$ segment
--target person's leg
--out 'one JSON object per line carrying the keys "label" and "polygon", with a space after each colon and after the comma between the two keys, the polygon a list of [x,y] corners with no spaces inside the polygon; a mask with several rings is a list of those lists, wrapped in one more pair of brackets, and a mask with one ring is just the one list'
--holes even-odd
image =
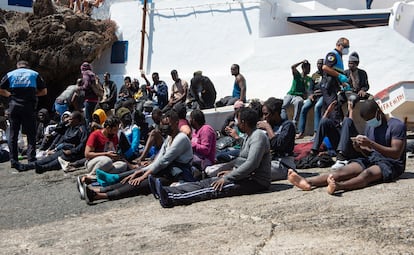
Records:
{"label": "person's leg", "polygon": [[318,129],[320,121],[322,117],[322,113],[323,97],[320,97],[317,101],[314,107],[314,131],[315,133]]}
{"label": "person's leg", "polygon": [[230,105],[234,105],[235,102],[239,100],[239,98],[230,97],[226,105],[229,106]]}
{"label": "person's leg", "polygon": [[285,97],[284,95],[283,102],[281,110],[281,118],[284,119],[288,119],[287,113],[287,109],[291,103],[291,102],[293,98],[293,96],[291,95],[286,95]]}
{"label": "person's leg", "polygon": [[24,116],[22,116],[22,129],[25,130],[27,138],[27,157],[29,162],[33,162],[36,161],[36,116],[34,112],[30,109],[26,108],[24,112]]}
{"label": "person's leg", "polygon": [[353,120],[349,118],[344,118],[341,130],[339,143],[337,148],[338,156],[342,157],[344,157],[339,159],[342,160],[355,158],[361,156],[353,147],[351,137],[354,137],[358,135],[358,132],[356,128]]}
{"label": "person's leg", "polygon": [[147,155],[149,152],[151,147],[156,143],[157,137],[159,132],[155,130],[152,130],[149,134],[144,148],[142,152],[140,158],[139,156],[138,161],[142,161]]}
{"label": "person's leg", "polygon": [[304,178],[291,169],[288,170],[288,180],[295,186],[303,190],[308,191],[312,189],[312,187],[320,187],[327,186],[328,182],[327,180],[330,175],[334,176],[334,179],[338,181],[344,181],[352,178],[357,176],[362,172],[364,168],[358,163],[354,162],[349,164],[344,167],[339,171],[334,172],[331,174],[329,173],[321,175],[308,178]]}
{"label": "person's leg", "polygon": [[128,151],[131,146],[131,145],[126,136],[124,132],[120,132],[118,146],[118,148],[120,148],[122,154],[124,155],[126,151]]}
{"label": "person's leg", "polygon": [[321,121],[317,131],[315,135],[315,139],[312,147],[312,151],[316,154],[319,150],[319,148],[322,143],[323,139],[327,136],[330,140],[331,143],[334,148],[336,148],[338,144],[340,134],[334,123],[331,119],[325,118],[324,117]]}
{"label": "person's leg", "polygon": [[313,103],[310,99],[306,99],[303,104],[302,108],[300,112],[298,127],[298,137],[296,138],[302,138],[305,131],[306,125],[307,115],[309,111],[312,107]]}
{"label": "person's leg", "polygon": [[216,190],[212,187],[212,183],[220,178],[215,177],[206,179],[196,182],[185,183],[174,187],[161,187],[157,184],[157,192],[160,192],[164,194],[159,194],[161,205],[164,207],[169,207],[177,205],[181,205],[190,204],[196,202],[219,198],[241,195],[251,194],[260,192],[266,190],[266,188],[251,180],[246,179],[238,182],[239,183],[228,183],[223,186],[222,190]]}
{"label": "person's leg", "polygon": [[351,190],[360,189],[366,187],[371,183],[381,180],[383,176],[380,167],[376,165],[374,165],[364,170],[358,175],[354,177],[344,181],[342,181],[332,174],[328,176],[327,181],[328,183],[327,192],[332,195],[335,191],[342,190],[347,191]]}
{"label": "person's leg", "polygon": [[87,171],[88,169],[89,175],[95,175],[95,172],[98,168],[104,171],[109,172],[110,172],[113,167],[113,164],[112,159],[106,156],[99,156],[87,161],[86,166]]}
{"label": "person's leg", "polygon": [[303,98],[299,96],[295,96],[292,101],[292,103],[294,107],[294,112],[292,120],[294,123],[296,125],[299,119],[299,114],[303,105]]}
{"label": "person's leg", "polygon": [[9,142],[10,156],[10,160],[13,168],[13,165],[18,163],[18,140],[19,132],[21,124],[21,119],[19,115],[18,116],[18,111],[22,111],[17,109],[16,108],[15,110],[13,106],[10,106],[10,116],[9,114],[10,122],[10,128],[9,139],[8,144]]}
{"label": "person's leg", "polygon": [[92,115],[97,103],[98,102],[94,102],[86,101],[84,103],[85,109],[85,113],[84,111],[85,116],[85,120],[87,125],[92,122]]}
{"label": "person's leg", "polygon": [[233,149],[231,150],[227,149],[227,150],[220,152],[216,154],[216,158],[218,163],[222,163],[229,162],[234,159],[238,157],[240,153],[240,150],[238,149]]}

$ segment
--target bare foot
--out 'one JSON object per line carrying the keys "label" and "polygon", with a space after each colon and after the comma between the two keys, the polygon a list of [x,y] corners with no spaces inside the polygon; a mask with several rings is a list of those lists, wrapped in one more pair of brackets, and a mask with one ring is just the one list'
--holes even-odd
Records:
{"label": "bare foot", "polygon": [[330,174],[327,178],[327,184],[328,182],[327,190],[328,194],[333,195],[337,188],[337,186],[336,182],[332,174]]}
{"label": "bare foot", "polygon": [[310,191],[311,189],[311,185],[306,181],[307,180],[296,173],[296,172],[291,169],[289,169],[288,172],[288,179],[292,184],[301,189],[305,191]]}

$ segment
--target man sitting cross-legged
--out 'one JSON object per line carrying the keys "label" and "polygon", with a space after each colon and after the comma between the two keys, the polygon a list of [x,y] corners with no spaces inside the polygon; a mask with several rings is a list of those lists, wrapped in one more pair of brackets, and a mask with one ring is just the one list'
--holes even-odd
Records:
{"label": "man sitting cross-legged", "polygon": [[268,189],[270,185],[270,149],[269,140],[265,134],[260,130],[256,129],[256,125],[258,118],[257,113],[253,110],[249,108],[243,108],[238,115],[238,128],[247,134],[246,140],[244,143],[239,156],[235,161],[235,166],[232,170],[219,172],[217,177],[205,179],[199,182],[184,183],[180,185],[172,187],[163,186],[160,179],[156,179],[151,176],[148,179],[151,190],[156,198],[159,198],[162,207],[172,207],[176,205],[190,204],[194,202],[224,197],[257,193]]}
{"label": "man sitting cross-legged", "polygon": [[314,187],[318,187],[327,186],[327,192],[332,195],[337,191],[344,191],[360,189],[379,181],[388,182],[398,177],[404,172],[405,168],[406,127],[403,122],[395,118],[387,118],[374,100],[367,100],[361,103],[360,115],[366,122],[367,126],[365,131],[365,135],[359,135],[352,139],[355,149],[366,156],[350,160],[349,164],[334,172],[305,179],[290,169],[288,173],[288,180],[294,185],[303,190],[309,191]]}

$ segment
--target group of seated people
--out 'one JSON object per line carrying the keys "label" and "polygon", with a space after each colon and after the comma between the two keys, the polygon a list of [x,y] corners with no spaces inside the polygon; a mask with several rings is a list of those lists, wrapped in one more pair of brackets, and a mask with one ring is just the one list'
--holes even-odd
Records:
{"label": "group of seated people", "polygon": [[[288,179],[292,184],[303,190],[310,190],[314,187],[327,186],[328,194],[333,194],[337,191],[358,189],[379,181],[389,182],[401,175],[405,168],[406,127],[400,120],[386,117],[374,100],[361,101],[360,117],[366,121],[366,129],[364,134],[358,134],[353,121],[353,103],[348,104],[348,117],[344,119],[340,130],[333,125],[329,116],[336,102],[332,103],[326,110],[316,133],[314,143],[310,155],[319,155],[324,136],[328,137],[339,155],[346,157],[347,162],[331,173],[305,179],[297,172],[294,159],[294,151],[296,130],[293,122],[281,117],[283,100],[271,97],[262,103],[254,101],[247,106],[241,102],[235,102],[234,107],[235,112],[228,118],[222,130],[217,132],[206,122],[204,113],[198,109],[192,110],[187,121],[187,108],[184,102],[175,104],[172,108],[164,112],[159,108],[144,107],[139,111],[134,103],[129,109],[123,105],[116,110],[113,116],[108,117],[103,109],[97,108],[93,114],[93,122],[86,127],[82,111],[66,112],[62,114],[60,122],[54,125],[49,136],[45,136],[38,146],[46,151],[36,162],[21,165],[17,170],[22,171],[33,169],[38,173],[61,169],[72,171],[79,167],[84,166],[89,174],[77,177],[77,186],[81,197],[89,204],[101,199],[113,200],[133,196],[152,193],[164,208],[215,198],[267,191],[272,181]],[[226,135],[234,138],[231,148],[218,149],[217,143]],[[146,111],[151,111],[152,124],[148,125],[145,119]]]}

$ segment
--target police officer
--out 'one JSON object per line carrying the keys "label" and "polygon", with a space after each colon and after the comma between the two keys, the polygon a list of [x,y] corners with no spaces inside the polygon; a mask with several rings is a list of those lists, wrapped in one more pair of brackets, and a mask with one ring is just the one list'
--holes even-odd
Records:
{"label": "police officer", "polygon": [[[338,39],[335,49],[328,53],[325,59],[324,65],[322,67],[324,74],[321,83],[321,89],[323,97],[323,102],[322,111],[324,112],[332,102],[337,101],[337,95],[344,85],[348,83],[348,79],[346,75],[344,75],[344,66],[342,56],[348,54],[350,45],[348,39],[342,37]],[[332,119],[338,127],[343,118],[343,113],[338,102],[335,108],[329,115],[328,118]]]}
{"label": "police officer", "polygon": [[40,76],[36,71],[29,69],[29,65],[27,61],[22,60],[17,62],[17,69],[14,70],[6,74],[2,79],[0,83],[0,95],[4,96],[9,98],[9,110],[10,132],[9,142],[11,166],[13,168],[20,169],[18,159],[18,146],[17,144],[20,127],[21,125],[27,136],[28,146],[27,151],[28,161],[31,162],[37,161],[35,156],[36,142],[35,136],[36,134],[36,117],[35,110],[38,96],[43,96],[47,94],[47,89],[42,78]]}

